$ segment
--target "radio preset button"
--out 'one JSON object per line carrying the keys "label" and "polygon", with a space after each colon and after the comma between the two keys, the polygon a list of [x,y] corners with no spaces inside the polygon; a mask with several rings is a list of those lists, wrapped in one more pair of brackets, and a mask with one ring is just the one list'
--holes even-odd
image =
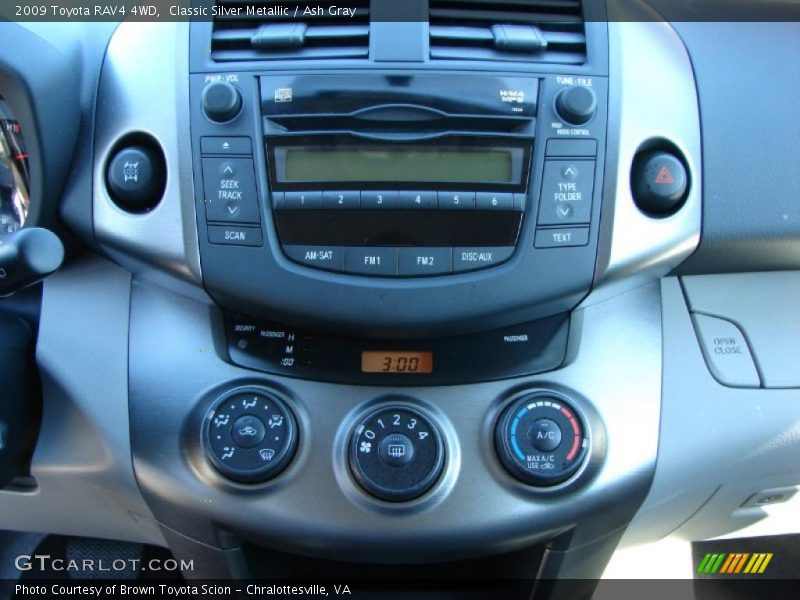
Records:
{"label": "radio preset button", "polygon": [[345,253],[345,261],[344,270],[348,273],[368,275],[389,276],[396,276],[398,272],[398,251],[396,248],[382,247],[347,247]]}
{"label": "radio preset button", "polygon": [[437,194],[433,191],[399,191],[399,207],[405,209],[429,209],[437,207]]}
{"label": "radio preset button", "polygon": [[557,225],[565,223],[589,223],[591,219],[592,198],[595,161],[577,161],[547,160],[545,164],[540,202],[538,221],[538,225]]}
{"label": "radio preset button", "polygon": [[[241,223],[260,223],[260,215],[256,187],[253,160],[248,158],[203,158],[203,165],[206,217],[208,221],[232,222]],[[226,174],[226,166],[231,168],[235,173],[231,175]]]}
{"label": "radio preset button", "polygon": [[485,268],[497,265],[509,259],[514,251],[514,246],[507,247],[462,247],[453,249],[453,272],[463,272]]}
{"label": "radio preset button", "polygon": [[322,208],[322,192],[318,191],[312,191],[310,192],[285,192],[284,197],[284,209],[318,209]]}
{"label": "radio preset button", "polygon": [[478,192],[476,200],[476,208],[479,210],[513,210],[514,206],[513,195],[510,193],[496,193]]}
{"label": "radio preset button", "polygon": [[441,191],[437,193],[438,199],[438,209],[471,209],[475,208],[475,201],[476,196],[475,192],[451,192]]}
{"label": "radio preset button", "polygon": [[322,204],[324,208],[339,209],[352,209],[360,207],[360,192],[356,191],[323,191]]}
{"label": "radio preset button", "polygon": [[285,254],[292,260],[317,268],[334,271],[342,271],[344,267],[344,248],[336,246],[318,246],[288,245],[283,247]]}
{"label": "radio preset button", "polygon": [[398,191],[361,191],[361,208],[370,209],[381,209],[396,208],[398,201]]}
{"label": "radio preset button", "polygon": [[417,247],[399,248],[399,264],[398,271],[400,276],[418,276],[433,275],[449,273],[452,271],[452,248],[446,247],[433,247],[429,248]]}

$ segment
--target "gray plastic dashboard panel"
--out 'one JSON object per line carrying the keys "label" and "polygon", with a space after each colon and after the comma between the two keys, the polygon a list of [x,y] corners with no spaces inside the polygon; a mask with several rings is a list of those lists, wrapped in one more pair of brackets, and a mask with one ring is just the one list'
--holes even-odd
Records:
{"label": "gray plastic dashboard panel", "polygon": [[[800,23],[788,17],[784,22],[675,23],[674,27],[685,42],[694,67],[702,121],[704,144],[704,182],[703,235],[698,251],[680,268],[680,274],[698,274],[800,269],[800,214],[797,191],[800,186],[800,113],[795,99],[800,95]],[[739,4],[762,12],[767,7],[797,7],[796,3],[766,3],[752,1]]]}
{"label": "gray plastic dashboard panel", "polygon": [[[115,32],[109,45],[100,81],[97,104],[93,193],[93,213],[95,234],[102,249],[117,261],[133,272],[156,277],[160,282],[186,282],[199,287],[201,276],[194,208],[188,111],[188,23],[124,22]],[[106,167],[117,144],[128,134],[149,134],[161,145],[167,164],[167,182],[162,201],[148,213],[133,214],[120,209],[110,198],[105,182]]]}
{"label": "gray plastic dashboard panel", "polygon": [[800,272],[776,272],[690,276],[680,278],[690,310],[733,321],[744,333],[766,388],[800,388],[800,363],[797,356],[800,342]]}
{"label": "gray plastic dashboard panel", "polygon": [[[130,372],[132,445],[137,479],[156,518],[169,527],[208,545],[221,545],[220,529],[268,546],[310,555],[367,561],[418,562],[504,552],[552,537],[575,527],[573,543],[576,548],[624,527],[647,492],[656,457],[661,387],[660,315],[657,285],[647,286],[576,312],[573,325],[573,360],[568,366],[542,376],[471,385],[398,389],[339,385],[264,376],[228,364],[220,358],[222,318],[213,308],[165,290],[134,282],[131,310]],[[357,414],[380,399],[399,395],[426,408],[448,436],[448,461],[442,481],[426,496],[401,507],[371,500],[362,493],[346,469],[343,442]],[[493,449],[493,425],[505,403],[524,390],[549,387],[568,392],[591,426],[593,459],[583,480],[568,492],[538,492],[512,479],[502,468]],[[216,397],[229,388],[249,384],[265,385],[286,400],[295,412],[301,429],[298,453],[287,469],[270,483],[248,487],[227,482],[205,461],[200,445],[202,420]]]}
{"label": "gray plastic dashboard panel", "polygon": [[[719,536],[755,523],[768,515],[761,507],[739,508],[753,494],[765,489],[793,486],[800,483],[800,390],[782,389],[749,389],[725,387],[717,382],[707,368],[679,280],[671,276],[662,280],[663,355],[664,359],[663,392],[658,458],[653,484],[647,499],[626,532],[623,545],[659,540],[672,533],[684,539],[703,539]],[[796,318],[796,304],[782,303],[783,290],[791,289],[797,274],[785,274],[782,286],[772,286],[776,310],[771,310],[769,315],[777,320]],[[750,281],[754,290],[762,276],[757,275]],[[788,342],[792,332],[788,329],[780,343]],[[737,300],[729,296],[732,306]]]}
{"label": "gray plastic dashboard panel", "polygon": [[165,545],[165,541],[139,491],[133,474],[128,421],[128,347],[131,274],[103,259],[88,257],[73,263],[47,279],[44,286],[37,349],[37,363],[42,377],[43,395],[43,413],[38,445],[32,460],[31,472],[38,486],[32,490],[0,490],[0,529],[29,531],[108,538]]}

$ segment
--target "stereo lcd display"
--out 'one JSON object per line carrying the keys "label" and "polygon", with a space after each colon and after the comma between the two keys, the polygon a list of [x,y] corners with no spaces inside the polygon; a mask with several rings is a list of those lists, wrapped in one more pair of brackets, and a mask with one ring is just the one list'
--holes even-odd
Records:
{"label": "stereo lcd display", "polygon": [[427,148],[320,148],[301,146],[275,147],[276,157],[281,157],[282,169],[278,169],[278,182],[283,183],[313,182],[318,183],[422,182],[448,184],[519,184],[520,170],[514,166],[520,163],[522,150],[518,148],[492,148],[479,150],[441,147]]}

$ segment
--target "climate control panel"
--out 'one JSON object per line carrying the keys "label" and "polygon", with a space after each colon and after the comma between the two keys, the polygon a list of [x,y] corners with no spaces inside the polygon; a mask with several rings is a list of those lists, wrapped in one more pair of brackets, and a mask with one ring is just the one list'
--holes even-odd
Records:
{"label": "climate control panel", "polygon": [[[383,501],[396,503],[412,501],[428,493],[441,478],[446,462],[446,441],[435,421],[426,411],[404,398],[387,400],[364,412],[351,424],[345,424],[350,432],[346,455],[347,466],[353,479],[366,494]],[[293,413],[287,404],[272,392],[260,387],[242,387],[228,392],[218,399],[206,416],[204,430],[206,456],[216,470],[228,479],[241,483],[262,483],[278,475],[293,458],[298,444],[298,427]],[[590,436],[584,419],[569,399],[559,392],[539,390],[521,396],[506,407],[495,426],[493,435],[498,458],[506,470],[521,482],[540,488],[555,486],[567,481],[577,474],[589,454]]]}

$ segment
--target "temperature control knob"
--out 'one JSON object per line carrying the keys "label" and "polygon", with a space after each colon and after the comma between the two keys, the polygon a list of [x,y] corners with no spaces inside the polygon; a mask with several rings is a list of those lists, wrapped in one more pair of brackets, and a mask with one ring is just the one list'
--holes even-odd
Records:
{"label": "temperature control knob", "polygon": [[205,437],[207,456],[217,470],[229,479],[246,483],[256,483],[265,481],[277,475],[291,461],[298,443],[294,416],[285,403],[273,395],[259,388],[236,390],[221,398],[206,419]]}
{"label": "temperature control knob", "polygon": [[427,492],[437,481],[442,471],[444,462],[444,450],[441,436],[433,424],[417,409],[404,405],[389,405],[375,410],[360,421],[354,430],[350,445],[350,466],[356,480],[368,493],[381,499],[394,502],[409,501]]}
{"label": "temperature control knob", "polygon": [[561,118],[568,123],[576,125],[582,125],[588,123],[592,118],[596,112],[597,104],[596,95],[592,89],[584,86],[572,86],[564,89],[559,93],[556,99],[556,111]]}
{"label": "temperature control knob", "polygon": [[242,99],[240,91],[231,84],[225,81],[217,81],[206,86],[202,94],[202,108],[205,115],[211,120],[215,122],[221,123],[229,121],[236,117],[241,109],[242,105]]}
{"label": "temperature control knob", "polygon": [[505,468],[520,481],[536,486],[551,486],[565,481],[579,469],[587,453],[588,439],[585,428],[575,410],[559,397],[550,393],[536,393],[522,398],[511,405],[503,414],[498,423],[495,436],[498,455]]}

